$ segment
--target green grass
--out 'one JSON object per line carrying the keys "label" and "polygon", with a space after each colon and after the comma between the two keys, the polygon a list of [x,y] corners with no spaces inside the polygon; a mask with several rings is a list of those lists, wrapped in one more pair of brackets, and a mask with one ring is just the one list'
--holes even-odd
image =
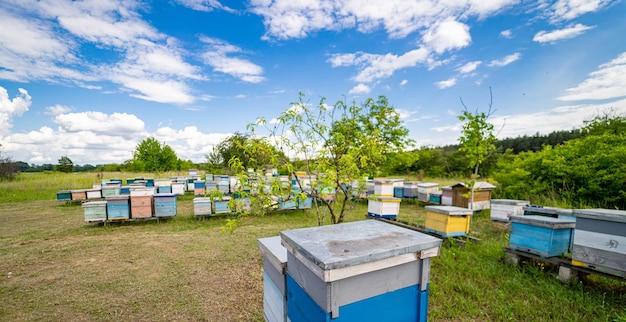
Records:
{"label": "green grass", "polygon": [[[178,215],[174,218],[158,221],[116,223],[103,226],[84,223],[82,206],[55,202],[57,190],[87,188],[100,181],[95,174],[49,174],[22,174],[17,181],[0,183],[0,321],[63,320],[148,321],[262,321],[262,257],[257,245],[258,238],[278,235],[281,231],[316,225],[316,217],[311,211],[286,211],[263,217],[242,217],[233,234],[221,234],[228,217],[198,219],[193,217],[192,195],[178,197]],[[472,219],[471,235],[481,239],[482,243],[468,243],[463,247],[445,241],[440,255],[432,260],[428,318],[434,321],[624,321],[626,317],[626,283],[594,276],[577,283],[563,284],[556,279],[555,268],[531,262],[519,267],[505,264],[502,247],[508,244],[509,226],[489,221],[489,211],[483,211]],[[402,201],[399,219],[415,224],[423,224],[425,215],[422,202]],[[366,202],[356,204],[347,217],[347,221],[364,220]],[[135,174],[112,174],[107,177],[134,178]],[[10,194],[14,200],[5,199]]]}

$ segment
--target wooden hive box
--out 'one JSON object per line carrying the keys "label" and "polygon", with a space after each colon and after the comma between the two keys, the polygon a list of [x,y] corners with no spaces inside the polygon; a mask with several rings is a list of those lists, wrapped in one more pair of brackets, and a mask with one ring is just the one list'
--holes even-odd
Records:
{"label": "wooden hive box", "polygon": [[194,195],[197,196],[201,196],[205,195],[205,182],[199,180],[194,182]]}
{"label": "wooden hive box", "polygon": [[389,180],[374,180],[374,195],[380,196],[384,196],[393,197],[393,183]]}
{"label": "wooden hive box", "polygon": [[56,192],[56,200],[59,201],[71,201],[72,199],[72,194],[70,190],[60,190]]}
{"label": "wooden hive box", "polygon": [[130,193],[129,193],[131,197],[144,196],[153,196],[155,193],[155,188],[153,187],[139,186],[130,186]]}
{"label": "wooden hive box", "polygon": [[265,321],[288,321],[287,310],[286,272],[287,266],[287,249],[282,245],[280,236],[274,237],[270,237],[258,239],[258,246],[263,256],[263,309]]}
{"label": "wooden hive box", "polygon": [[205,180],[208,181],[214,181],[214,175],[212,174],[206,174],[205,176]]}
{"label": "wooden hive box", "polygon": [[415,181],[413,182],[404,182],[403,197],[408,198],[417,198],[418,196],[418,184],[422,182]]}
{"label": "wooden hive box", "polygon": [[149,218],[153,216],[153,197],[149,195],[143,196],[134,196],[130,195],[130,205],[131,209],[130,214],[131,218],[136,218],[134,219],[143,218]]}
{"label": "wooden hive box", "polygon": [[114,186],[104,185],[106,186],[102,186],[101,191],[102,197],[104,198],[116,195],[120,195],[121,193],[121,186]]}
{"label": "wooden hive box", "polygon": [[120,189],[120,194],[125,195],[130,195],[130,186],[122,186]]}
{"label": "wooden hive box", "polygon": [[287,250],[287,270],[286,279],[288,320],[296,321],[427,321],[430,268],[430,258],[439,254],[441,240],[432,236],[375,220],[366,220],[354,222],[285,231],[281,232],[282,243]]}
{"label": "wooden hive box", "polygon": [[492,199],[491,202],[490,219],[494,221],[499,221],[508,222],[510,216],[520,216],[524,215],[524,206],[530,205],[530,201],[526,200],[500,199]]}
{"label": "wooden hive box", "polygon": [[155,185],[155,179],[153,178],[147,178],[145,179],[146,183],[146,187],[154,187]]}
{"label": "wooden hive box", "polygon": [[442,191],[433,191],[435,192],[430,192],[429,197],[429,201],[430,203],[439,204],[437,205],[441,204],[442,195]]}
{"label": "wooden hive box", "polygon": [[[495,186],[487,182],[475,182],[474,187],[473,198],[472,196],[471,187],[467,187],[465,183],[460,182],[451,186],[453,193],[452,198],[452,205],[458,207],[467,208],[476,211],[490,208],[491,194]],[[470,195],[467,197],[464,195]]]}
{"label": "wooden hive box", "polygon": [[196,179],[192,178],[187,178],[186,183],[186,191],[194,191],[195,187],[195,183]]}
{"label": "wooden hive box", "polygon": [[214,210],[215,214],[218,214],[231,213],[232,211],[229,206],[230,198],[229,196],[225,196],[220,198],[216,198],[213,200],[214,206]]}
{"label": "wooden hive box", "polygon": [[471,220],[471,217],[473,213],[470,209],[453,206],[445,206],[425,206],[426,214],[425,228],[427,232],[437,234],[443,237],[465,236],[469,233]]}
{"label": "wooden hive box", "polygon": [[571,220],[540,216],[531,215],[527,216],[510,216],[511,232],[510,236],[509,247],[518,250],[534,254],[546,258],[568,254],[571,250],[572,239],[576,222]]}
{"label": "wooden hive box", "polygon": [[548,207],[532,205],[527,205],[522,207],[523,215],[535,215],[551,217],[565,219],[574,220],[576,219],[573,215],[572,209],[561,208],[553,207]]}
{"label": "wooden hive box", "polygon": [[173,182],[171,188],[171,192],[177,195],[184,195],[185,193],[185,183],[183,182]]}
{"label": "wooden hive box", "polygon": [[177,215],[177,202],[176,195],[171,193],[158,193],[153,196],[154,200],[154,217],[173,217]]}
{"label": "wooden hive box", "polygon": [[90,200],[100,199],[102,198],[101,189],[87,189],[86,192],[86,198]]}
{"label": "wooden hive box", "polygon": [[71,194],[73,202],[74,201],[79,201],[86,200],[87,198],[86,190],[82,189],[78,190],[71,190]]}
{"label": "wooden hive box", "polygon": [[429,197],[431,192],[434,192],[439,190],[439,185],[438,183],[428,182],[422,182],[417,185],[418,200],[422,201],[427,202],[429,201]]}
{"label": "wooden hive box", "polygon": [[454,193],[451,186],[444,186],[441,188],[442,194],[441,205],[448,206],[452,206],[453,202],[453,197]]}
{"label": "wooden hive box", "polygon": [[107,201],[93,201],[87,202],[82,204],[84,212],[84,219],[86,223],[105,222],[107,219]]}
{"label": "wooden hive box", "polygon": [[248,212],[251,211],[251,202],[250,198],[246,197],[242,197],[244,198],[235,198],[235,210],[239,212],[248,211]]}
{"label": "wooden hive box", "polygon": [[403,198],[404,196],[404,179],[390,179],[391,183],[392,181],[393,191],[393,197],[399,198]]}
{"label": "wooden hive box", "polygon": [[302,200],[298,200],[298,209],[310,209],[312,206],[312,198],[310,197],[306,197],[306,198]]}
{"label": "wooden hive box", "polygon": [[368,211],[367,215],[371,217],[393,219],[397,218],[399,211],[401,199],[399,198],[383,196],[372,196],[368,198]]}
{"label": "wooden hive box", "polygon": [[158,188],[158,193],[173,193],[172,189],[172,185],[171,184],[169,185],[160,185]]}
{"label": "wooden hive box", "polygon": [[107,207],[107,221],[114,221],[127,220],[130,218],[129,199],[129,195],[114,195],[106,197]]}
{"label": "wooden hive box", "polygon": [[591,268],[599,271],[626,278],[626,211],[622,210],[602,209],[574,209],[573,214],[576,218],[576,226],[574,237],[572,255],[572,262],[574,265]]}
{"label": "wooden hive box", "polygon": [[284,199],[280,198],[278,201],[278,205],[279,209],[284,209],[282,210],[291,209],[296,209],[298,205],[297,203],[297,199],[296,199],[293,197],[289,198],[291,199]]}
{"label": "wooden hive box", "polygon": [[194,211],[194,215],[197,216],[202,216],[211,215],[212,213],[212,205],[211,198],[207,197],[197,197],[193,199]]}

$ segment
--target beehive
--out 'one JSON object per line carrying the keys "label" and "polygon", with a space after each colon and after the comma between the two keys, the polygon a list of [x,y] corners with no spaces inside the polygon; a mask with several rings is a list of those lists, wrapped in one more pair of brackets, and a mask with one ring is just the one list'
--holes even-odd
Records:
{"label": "beehive", "polygon": [[215,214],[219,214],[230,213],[233,211],[229,208],[230,197],[229,196],[225,196],[220,198],[216,198],[213,200],[214,206],[214,210]]}
{"label": "beehive", "polygon": [[154,200],[154,217],[173,217],[177,215],[177,204],[176,195],[171,193],[158,193],[153,196]]}
{"label": "beehive", "polygon": [[286,272],[287,262],[287,250],[281,244],[281,240],[280,236],[262,238],[258,240],[258,246],[263,256],[263,303],[264,317],[266,321],[288,321],[287,312]]}
{"label": "beehive", "polygon": [[393,197],[393,183],[389,180],[380,179],[378,180],[374,180],[374,195],[380,196],[384,196]]}
{"label": "beehive", "polygon": [[212,213],[212,207],[211,198],[205,197],[197,197],[193,199],[194,211],[194,215],[196,216],[200,216],[211,215]]}
{"label": "beehive", "polygon": [[405,198],[417,198],[418,196],[418,185],[420,182],[415,181],[413,182],[404,182],[404,189],[403,194]]}
{"label": "beehive", "polygon": [[79,201],[86,200],[87,198],[86,190],[71,190],[71,196],[73,201]]}
{"label": "beehive", "polygon": [[101,191],[102,197],[104,198],[116,195],[120,195],[121,193],[121,186],[114,186],[104,185],[106,186],[102,186]]}
{"label": "beehive", "polygon": [[201,196],[205,195],[205,182],[203,181],[198,180],[193,183],[194,185],[194,195],[197,196]]}
{"label": "beehive", "polygon": [[86,192],[86,198],[90,200],[100,199],[102,198],[101,189],[87,189]]}
{"label": "beehive", "polygon": [[434,233],[444,237],[465,236],[469,233],[472,211],[466,208],[451,206],[425,206],[426,214],[425,228],[427,232]]}
{"label": "beehive", "polygon": [[510,236],[509,247],[518,250],[534,254],[546,258],[568,254],[571,250],[572,240],[576,223],[572,220],[562,219],[543,216],[527,215],[529,216],[510,216],[511,232]]}
{"label": "beehive", "polygon": [[524,215],[524,206],[531,204],[526,200],[500,199],[492,199],[491,202],[490,219],[494,221],[499,221],[508,222],[510,216],[519,216]]}
{"label": "beehive", "polygon": [[453,195],[454,193],[451,186],[443,186],[441,189],[442,192],[441,205],[448,206],[452,206],[453,202]]}
{"label": "beehive", "polygon": [[130,214],[131,218],[147,218],[152,217],[153,213],[152,200],[153,202],[152,196],[148,195],[144,196],[132,196],[131,194],[130,201],[131,212]]}
{"label": "beehive", "polygon": [[57,201],[71,201],[72,199],[72,194],[70,190],[60,190],[56,192],[56,197]]}
{"label": "beehive", "polygon": [[442,198],[442,191],[434,191],[429,194],[429,202],[435,204],[441,204]]}
{"label": "beehive", "polygon": [[127,220],[130,218],[129,199],[129,195],[114,195],[106,197],[107,209],[107,220],[112,221],[123,220]]}
{"label": "beehive", "polygon": [[185,183],[183,182],[173,182],[171,188],[171,192],[177,195],[184,195],[185,193]]}
{"label": "beehive", "polygon": [[422,201],[427,202],[429,201],[430,193],[434,192],[439,190],[439,185],[438,183],[428,182],[424,182],[417,184],[417,186],[418,200]]}
{"label": "beehive", "polygon": [[372,196],[368,198],[368,211],[367,215],[369,216],[381,218],[395,219],[399,213],[400,204],[401,200],[400,198],[381,196]]}
{"label": "beehive", "polygon": [[84,212],[84,219],[86,223],[103,222],[107,220],[107,201],[93,201],[87,202],[82,204]]}
{"label": "beehive", "polygon": [[626,211],[622,210],[602,209],[574,209],[573,214],[576,218],[576,226],[574,237],[572,255],[572,262],[574,265],[592,268],[596,270],[626,278]]}
{"label": "beehive", "polygon": [[286,276],[287,310],[288,319],[292,321],[396,321],[427,321],[430,268],[430,258],[438,255],[441,240],[432,236],[375,220],[367,220],[354,222],[285,231],[281,232],[281,240],[287,251],[287,272]]}

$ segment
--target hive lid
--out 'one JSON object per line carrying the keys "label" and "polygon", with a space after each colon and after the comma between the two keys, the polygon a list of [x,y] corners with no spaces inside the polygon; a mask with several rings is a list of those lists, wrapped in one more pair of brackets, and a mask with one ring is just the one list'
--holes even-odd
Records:
{"label": "hive lid", "polygon": [[528,224],[530,225],[543,227],[556,229],[565,228],[575,228],[576,221],[572,219],[555,218],[538,215],[533,215],[519,216],[515,215],[510,217],[510,221],[512,222]]}
{"label": "hive lid", "polygon": [[492,203],[507,205],[529,205],[530,203],[531,202],[527,200],[523,200],[505,199],[492,199],[491,202]]}
{"label": "hive lid", "polygon": [[128,199],[131,197],[128,195],[114,195],[110,196],[106,196],[105,199],[108,200],[121,200]]}
{"label": "hive lid", "polygon": [[605,209],[599,208],[593,209],[574,209],[571,214],[576,217],[596,219],[607,221],[626,223],[626,211],[622,210]]}
{"label": "hive lid", "polygon": [[211,202],[211,198],[209,197],[197,197],[193,199],[194,204],[195,203],[204,202]]}
{"label": "hive lid", "polygon": [[400,201],[403,199],[394,197],[388,196],[376,196],[374,195],[369,197],[370,200],[382,202],[402,202]]}
{"label": "hive lid", "polygon": [[556,215],[566,215],[571,216],[572,214],[572,210],[570,209],[552,207],[534,206],[525,206],[522,208],[524,212],[529,212],[545,214]]}
{"label": "hive lid", "polygon": [[[354,222],[299,229],[281,232],[282,244],[292,253],[297,252],[324,271],[343,268],[390,258],[409,253],[416,253],[434,248],[438,248],[441,244],[441,240],[432,236],[375,220],[365,220]],[[435,256],[438,252],[425,257]]]}
{"label": "hive lid", "polygon": [[425,206],[425,210],[449,215],[451,216],[472,215],[473,211],[469,209],[460,207],[452,206]]}
{"label": "hive lid", "polygon": [[106,206],[107,202],[105,201],[90,201],[92,202],[87,202],[82,204],[82,207],[86,208],[87,207],[93,207],[102,206]]}
{"label": "hive lid", "polygon": [[274,263],[281,267],[285,267],[287,263],[287,250],[281,243],[281,236],[274,236],[270,237],[262,238],[258,239],[258,245],[260,250],[264,256]]}
{"label": "hive lid", "polygon": [[430,182],[423,182],[418,184],[418,187],[435,187],[440,185],[438,183]]}
{"label": "hive lid", "polygon": [[155,193],[154,196],[155,198],[164,197],[174,197],[178,195],[174,193]]}

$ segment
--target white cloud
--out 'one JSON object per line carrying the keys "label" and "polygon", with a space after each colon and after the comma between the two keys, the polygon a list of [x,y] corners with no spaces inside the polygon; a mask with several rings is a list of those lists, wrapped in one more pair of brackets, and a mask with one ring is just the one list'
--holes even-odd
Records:
{"label": "white cloud", "polygon": [[460,73],[465,74],[472,72],[483,62],[479,61],[472,61],[474,62],[470,62],[462,66],[457,69]]}
{"label": "white cloud", "polygon": [[356,82],[366,83],[378,79],[389,77],[396,71],[404,68],[413,67],[420,63],[426,62],[428,57],[428,52],[424,47],[407,52],[400,56],[392,54],[378,55],[364,53],[348,54],[338,54],[332,55],[328,62],[330,62],[332,67],[358,65],[362,70],[352,79]]}
{"label": "white cloud", "polygon": [[244,51],[240,48],[224,41],[204,36],[199,39],[204,43],[208,45],[208,50],[202,55],[204,62],[213,67],[215,71],[231,75],[245,82],[254,83],[258,83],[263,81],[266,79],[262,76],[263,72],[263,68],[245,59],[232,57],[226,55],[240,53]]}
{"label": "white cloud", "polygon": [[370,87],[366,85],[361,83],[352,88],[349,92],[349,94],[367,94],[371,92],[371,88]]}
{"label": "white cloud", "polygon": [[613,3],[618,2],[611,0],[559,0],[551,7],[552,15],[552,19],[556,21],[559,20],[571,20],[576,18],[580,16],[591,12],[595,12]]}
{"label": "white cloud", "polygon": [[214,0],[176,0],[176,2],[184,6],[194,10],[206,12],[210,12],[214,10],[222,10],[233,13],[237,11],[232,9],[221,4],[220,1]]}
{"label": "white cloud", "polygon": [[416,31],[430,27],[438,21],[442,21],[449,18],[458,19],[465,19],[469,16],[476,16],[482,19],[493,13],[498,12],[512,4],[518,0],[498,0],[494,1],[472,0],[460,1],[414,0],[389,0],[385,1],[351,0],[296,1],[288,0],[251,0],[250,5],[250,11],[263,17],[266,28],[265,39],[273,38],[278,39],[303,38],[320,30],[341,30],[349,28],[354,28],[363,33],[370,33],[379,29],[384,29],[391,38],[403,38]]}
{"label": "white cloud", "polygon": [[73,113],[61,114],[56,116],[54,121],[66,132],[74,132],[87,131],[104,134],[108,134],[115,133],[127,137],[145,133],[144,126],[144,122],[139,119],[134,115],[125,113],[114,113],[110,115],[104,113],[91,111],[89,112]]}
{"label": "white cloud", "polygon": [[513,37],[512,31],[509,29],[505,30],[504,29],[501,33],[500,31],[500,36],[505,38],[509,39]]}
{"label": "white cloud", "polygon": [[0,134],[8,133],[12,126],[12,120],[14,116],[21,116],[24,112],[28,111],[31,105],[31,97],[25,89],[19,88],[19,95],[11,99],[7,91],[4,87],[0,86]]}
{"label": "white cloud", "polygon": [[399,115],[401,120],[406,121],[412,116],[418,112],[416,111],[407,110],[403,109],[395,108],[395,110],[398,114]]}
{"label": "white cloud", "polygon": [[450,78],[450,79],[442,81],[436,82],[435,84],[439,89],[443,89],[451,87],[455,85],[457,81],[457,79],[455,78]]}
{"label": "white cloud", "polygon": [[448,50],[459,49],[468,46],[471,41],[471,36],[469,32],[469,26],[460,22],[453,20],[448,20],[435,24],[424,33],[422,39],[427,46],[433,49],[440,54]]}
{"label": "white cloud", "polygon": [[550,42],[552,43],[561,40],[566,39],[570,39],[578,36],[582,34],[586,31],[590,29],[595,28],[595,26],[586,26],[582,24],[576,24],[576,25],[561,29],[548,32],[546,31],[540,31],[533,37],[533,41],[543,43]]}
{"label": "white cloud", "polygon": [[510,64],[516,61],[521,58],[521,54],[519,53],[513,53],[515,54],[508,55],[500,59],[494,60],[491,61],[488,65],[488,66],[493,67],[502,67]]}
{"label": "white cloud", "polygon": [[408,84],[408,80],[405,79],[400,82],[400,86],[406,86],[404,85]]}
{"label": "white cloud", "polygon": [[598,70],[590,73],[588,78],[576,87],[567,89],[568,94],[559,97],[556,99],[563,101],[597,100],[606,99],[614,99],[626,96],[626,52],[623,52],[616,58],[607,63],[600,65]]}
{"label": "white cloud", "polygon": [[57,104],[56,105],[47,107],[46,110],[45,114],[54,116],[66,113],[69,113],[71,110],[71,108],[63,105]]}

